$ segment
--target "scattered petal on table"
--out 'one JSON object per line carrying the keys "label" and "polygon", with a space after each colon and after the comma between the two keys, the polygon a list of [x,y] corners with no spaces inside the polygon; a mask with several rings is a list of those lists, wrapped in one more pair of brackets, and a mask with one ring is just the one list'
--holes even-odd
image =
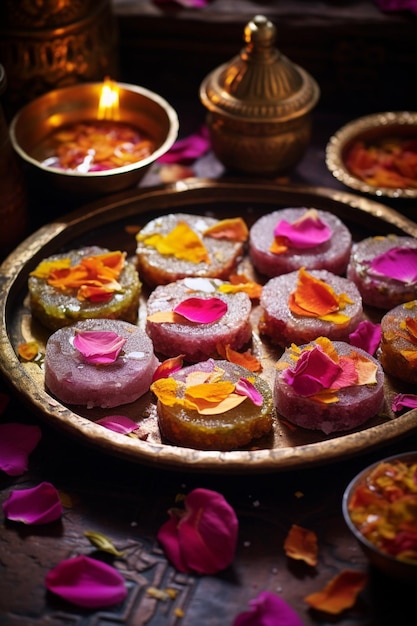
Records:
{"label": "scattered petal on table", "polygon": [[241,613],[236,616],[232,626],[303,626],[303,623],[295,612],[284,600],[273,593],[268,591],[262,591],[256,598],[249,601],[249,610]]}
{"label": "scattered petal on table", "polygon": [[116,569],[105,563],[86,556],[83,555],[61,561],[55,568],[48,572],[45,582],[48,590],[76,605],[88,608],[95,609],[114,605],[123,601],[127,595],[127,590],[124,579]]}
{"label": "scattered petal on table", "polygon": [[41,437],[41,431],[39,427],[35,425],[29,425],[17,423],[0,424],[0,469],[9,475],[14,476],[22,475],[28,469],[28,457],[37,445]]}
{"label": "scattered petal on table", "polygon": [[184,499],[184,510],[173,509],[169,511],[170,518],[160,529],[157,536],[168,558],[180,572],[196,572],[202,574],[213,574],[223,570],[232,563],[236,549],[238,530],[238,521],[234,510],[220,493],[202,488],[197,488],[190,492]]}
{"label": "scattered petal on table", "polygon": [[338,614],[344,610],[351,607],[355,604],[358,595],[366,585],[367,581],[367,576],[364,572],[349,570],[344,570],[338,574],[328,582],[322,590],[311,594],[304,598],[305,602],[315,609],[332,614]]}
{"label": "scattered petal on table", "polygon": [[302,560],[314,568],[317,564],[318,558],[318,551],[317,538],[316,534],[312,531],[295,524],[293,524],[289,531],[284,543],[284,549],[287,556],[296,560]]}
{"label": "scattered petal on table", "polygon": [[61,518],[62,514],[62,504],[58,493],[54,486],[48,482],[43,482],[33,488],[16,490],[12,491],[9,497],[3,504],[3,510],[6,517],[10,520],[30,525],[38,525],[50,523]]}

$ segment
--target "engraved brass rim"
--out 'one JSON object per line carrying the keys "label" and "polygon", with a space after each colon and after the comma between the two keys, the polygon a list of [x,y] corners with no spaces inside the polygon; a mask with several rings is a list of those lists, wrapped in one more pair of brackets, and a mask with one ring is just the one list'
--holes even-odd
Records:
{"label": "engraved brass rim", "polygon": [[356,191],[376,196],[382,199],[386,197],[393,198],[417,198],[417,188],[397,188],[377,187],[370,185],[351,174],[345,164],[344,158],[349,147],[358,139],[369,139],[378,138],[394,132],[405,134],[409,132],[411,136],[417,138],[417,112],[407,111],[388,111],[364,116],[346,124],[331,137],[326,147],[326,164],[329,170],[335,178],[348,187]]}
{"label": "engraved brass rim", "polygon": [[354,432],[333,436],[307,432],[284,430],[285,425],[279,424],[274,441],[256,449],[226,452],[189,449],[150,439],[142,440],[112,432],[95,423],[91,408],[81,411],[64,405],[47,393],[41,376],[20,362],[16,349],[18,341],[22,339],[22,313],[30,318],[27,307],[27,281],[29,273],[43,258],[56,252],[95,241],[104,244],[103,233],[114,242],[115,232],[123,232],[123,238],[129,237],[130,254],[134,251],[134,238],[126,227],[165,212],[208,212],[215,215],[235,210],[237,214],[258,215],[258,211],[269,212],[280,206],[314,206],[334,213],[367,231],[394,232],[417,236],[417,224],[387,206],[351,193],[309,186],[279,185],[273,182],[243,182],[193,178],[166,185],[147,187],[98,200],[41,228],[26,239],[6,258],[0,268],[0,372],[11,387],[40,419],[50,423],[70,436],[109,454],[146,465],[195,472],[248,474],[273,472],[327,463],[364,452],[405,435],[417,426],[417,410],[411,410],[400,416],[393,416]]}

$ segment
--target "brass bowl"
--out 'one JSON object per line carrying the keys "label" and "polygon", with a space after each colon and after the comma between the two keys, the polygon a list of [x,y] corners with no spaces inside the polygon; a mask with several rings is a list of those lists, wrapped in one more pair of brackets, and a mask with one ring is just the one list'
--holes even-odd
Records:
{"label": "brass bowl", "polygon": [[348,168],[346,164],[346,157],[350,149],[359,140],[371,145],[384,139],[393,137],[417,140],[417,112],[402,111],[400,112],[384,112],[368,115],[357,119],[350,122],[337,131],[330,139],[326,148],[326,165],[335,178],[352,189],[368,194],[381,197],[398,198],[417,198],[417,180],[415,187],[385,187],[372,185],[354,175]]}
{"label": "brass bowl", "polygon": [[119,112],[118,121],[127,123],[144,132],[156,145],[154,152],[149,156],[129,165],[103,171],[81,172],[49,167],[41,162],[42,157],[38,156],[39,148],[51,133],[61,127],[83,121],[97,120],[97,114],[103,83],[84,83],[51,91],[37,98],[22,108],[15,116],[10,125],[10,137],[13,148],[31,172],[42,177],[46,183],[52,183],[58,190],[85,195],[100,195],[123,190],[135,186],[143,177],[154,162],[169,150],[178,136],[179,124],[177,113],[168,102],[155,93],[139,86],[119,83]]}
{"label": "brass bowl", "polygon": [[412,451],[397,455],[387,457],[365,468],[353,478],[345,490],[342,501],[342,509],[345,522],[372,566],[392,578],[407,582],[417,583],[417,563],[399,559],[379,549],[361,533],[352,520],[349,510],[349,505],[353,494],[359,484],[363,483],[375,468],[382,462],[394,462],[398,460],[407,464],[417,462],[417,451]]}

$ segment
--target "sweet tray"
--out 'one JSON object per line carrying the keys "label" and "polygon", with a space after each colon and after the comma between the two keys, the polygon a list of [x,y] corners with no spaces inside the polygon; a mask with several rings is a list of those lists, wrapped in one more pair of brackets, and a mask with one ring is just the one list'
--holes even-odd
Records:
{"label": "sweet tray", "polygon": [[[291,427],[277,417],[272,435],[256,442],[256,446],[229,452],[198,450],[176,446],[161,440],[154,405],[149,393],[134,403],[109,410],[63,405],[45,390],[42,368],[34,363],[22,363],[17,354],[17,344],[34,338],[43,346],[49,335],[32,318],[28,304],[27,282],[30,271],[44,258],[52,254],[87,245],[101,245],[109,248],[126,250],[129,257],[135,253],[135,230],[158,215],[174,211],[213,215],[220,218],[242,216],[249,226],[261,215],[285,207],[314,207],[335,213],[349,227],[355,241],[371,235],[394,233],[417,236],[417,224],[387,206],[353,194],[323,188],[278,185],[273,182],[249,182],[193,178],[167,185],[147,187],[96,201],[39,229],[18,246],[3,263],[0,270],[0,371],[12,389],[39,417],[68,435],[112,455],[159,468],[203,472],[238,473],[272,472],[332,462],[387,444],[417,428],[417,410],[411,410],[400,415],[393,414],[390,408],[392,397],[397,393],[411,391],[406,385],[386,377],[384,414],[374,418],[355,431],[330,435]],[[254,324],[253,349],[262,354],[263,375],[271,384],[274,374],[274,364],[282,352],[259,338]],[[122,435],[109,430],[96,423],[98,419],[110,414],[126,415],[139,423],[134,436]],[[146,293],[145,287],[140,307],[138,324],[144,324]],[[370,319],[378,322],[375,311],[367,313]]]}

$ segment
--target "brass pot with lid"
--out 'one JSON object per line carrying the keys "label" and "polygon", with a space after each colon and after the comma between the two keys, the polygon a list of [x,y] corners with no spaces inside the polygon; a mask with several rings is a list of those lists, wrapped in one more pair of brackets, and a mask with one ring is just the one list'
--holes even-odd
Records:
{"label": "brass pot with lid", "polygon": [[210,134],[213,152],[226,168],[243,173],[261,176],[272,176],[286,172],[301,160],[309,144],[311,133],[311,111],[319,100],[320,90],[315,80],[301,67],[293,63],[275,47],[276,31],[275,25],[262,15],[256,15],[244,28],[245,47],[230,62],[220,66],[208,75],[200,85],[200,100],[208,111],[206,119]]}

